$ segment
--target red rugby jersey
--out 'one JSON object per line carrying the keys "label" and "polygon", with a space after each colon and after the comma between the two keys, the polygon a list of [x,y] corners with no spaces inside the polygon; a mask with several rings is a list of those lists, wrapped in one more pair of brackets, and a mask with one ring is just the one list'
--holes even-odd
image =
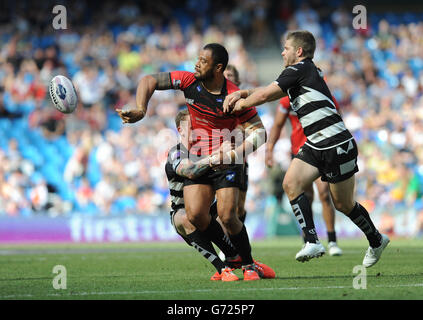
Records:
{"label": "red rugby jersey", "polygon": [[[307,139],[305,135],[302,127],[295,111],[290,108],[290,103],[289,96],[284,96],[286,97],[281,98],[279,102],[279,109],[281,113],[287,114],[291,124],[292,129],[291,136],[291,151],[294,156],[303,145]],[[339,110],[339,107],[335,97],[332,97],[335,104],[336,109]]]}
{"label": "red rugby jersey", "polygon": [[219,148],[224,136],[236,128],[238,124],[246,122],[256,116],[257,112],[255,107],[251,107],[234,114],[227,114],[223,113],[223,103],[227,95],[240,89],[235,84],[226,79],[221,93],[216,95],[209,92],[204,88],[201,82],[195,78],[193,73],[185,71],[172,71],[170,74],[172,84],[174,89],[179,89],[183,91],[191,119],[191,124],[194,136],[194,141],[193,145],[190,149],[190,153],[198,155],[208,155],[215,151]]}

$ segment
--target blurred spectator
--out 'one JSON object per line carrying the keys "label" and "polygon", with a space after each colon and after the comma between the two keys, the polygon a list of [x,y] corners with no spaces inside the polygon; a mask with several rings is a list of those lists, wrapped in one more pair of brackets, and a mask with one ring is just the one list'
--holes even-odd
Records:
{"label": "blurred spectator", "polygon": [[75,74],[72,80],[79,97],[82,104],[83,108],[89,109],[93,104],[98,103],[104,98],[105,92],[108,84],[108,80],[107,75],[103,75],[99,74],[98,68],[88,62],[83,64],[82,70]]}
{"label": "blurred spectator", "polygon": [[45,180],[40,177],[38,180],[34,181],[35,182],[35,186],[30,189],[29,198],[30,196],[32,210],[36,212],[45,211],[48,209],[48,189]]}

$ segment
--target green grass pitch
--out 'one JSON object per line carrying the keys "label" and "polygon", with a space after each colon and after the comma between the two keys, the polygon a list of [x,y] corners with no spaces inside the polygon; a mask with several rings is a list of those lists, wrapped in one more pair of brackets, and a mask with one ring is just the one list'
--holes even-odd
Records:
{"label": "green grass pitch", "polygon": [[[273,267],[276,273],[276,279],[247,282],[241,281],[226,283],[209,281],[210,276],[214,273],[214,268],[192,248],[182,242],[174,243],[83,244],[31,245],[0,245],[0,300],[13,299],[95,299],[186,300],[209,299],[228,300],[250,299],[254,300],[305,299],[404,299],[408,300],[423,299],[423,240],[392,239],[379,262],[371,268],[367,269],[366,289],[353,289],[354,277],[362,274],[353,272],[354,266],[361,264],[367,245],[367,240],[340,239],[339,244],[344,251],[344,255],[340,257],[332,257],[328,255],[303,263],[297,262],[294,258],[301,245],[301,239],[297,237],[285,237],[269,240],[252,242],[253,257]],[[59,290],[53,289],[53,268],[57,265],[63,265],[66,269],[66,289]],[[242,279],[242,274],[239,269],[234,272]]]}

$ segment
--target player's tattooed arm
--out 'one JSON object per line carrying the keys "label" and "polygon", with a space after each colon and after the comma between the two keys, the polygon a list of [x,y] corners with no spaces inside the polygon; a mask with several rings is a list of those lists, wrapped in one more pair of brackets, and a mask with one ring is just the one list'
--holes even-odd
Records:
{"label": "player's tattooed arm", "polygon": [[199,177],[205,173],[210,169],[209,161],[208,159],[204,159],[194,163],[189,159],[183,159],[176,168],[175,170],[177,175],[185,177],[189,179],[194,179]]}
{"label": "player's tattooed arm", "polygon": [[164,90],[173,89],[170,73],[168,72],[163,72],[159,73],[150,75],[156,80],[156,89],[159,90]]}

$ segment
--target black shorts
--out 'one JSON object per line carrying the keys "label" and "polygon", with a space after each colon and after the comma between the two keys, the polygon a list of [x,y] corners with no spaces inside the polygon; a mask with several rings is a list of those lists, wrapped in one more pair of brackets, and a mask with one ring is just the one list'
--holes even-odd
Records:
{"label": "black shorts", "polygon": [[173,211],[170,212],[170,217],[171,223],[175,230],[185,241],[189,246],[193,246],[192,245],[187,237],[186,237],[179,232],[175,225],[174,220],[174,216],[179,210],[183,210],[184,209],[180,209],[176,211],[171,210]]}
{"label": "black shorts", "polygon": [[233,165],[229,165],[228,169],[218,170],[209,170],[208,172],[196,179],[184,179],[184,186],[199,184],[204,184],[211,185],[216,190],[223,188],[229,188],[233,187],[240,188],[242,184],[242,178],[243,174],[244,166],[243,164],[237,164]]}
{"label": "black shorts", "polygon": [[319,150],[312,148],[306,144],[301,147],[299,151],[294,157],[302,160],[318,169],[320,173],[322,181],[326,181],[330,183],[335,183],[343,181],[349,178],[359,171],[357,164],[357,160],[358,152],[357,145],[354,139],[353,139],[331,149]]}
{"label": "black shorts", "polygon": [[244,165],[244,169],[241,182],[240,191],[242,191],[247,192],[248,188],[248,163],[247,161]]}

